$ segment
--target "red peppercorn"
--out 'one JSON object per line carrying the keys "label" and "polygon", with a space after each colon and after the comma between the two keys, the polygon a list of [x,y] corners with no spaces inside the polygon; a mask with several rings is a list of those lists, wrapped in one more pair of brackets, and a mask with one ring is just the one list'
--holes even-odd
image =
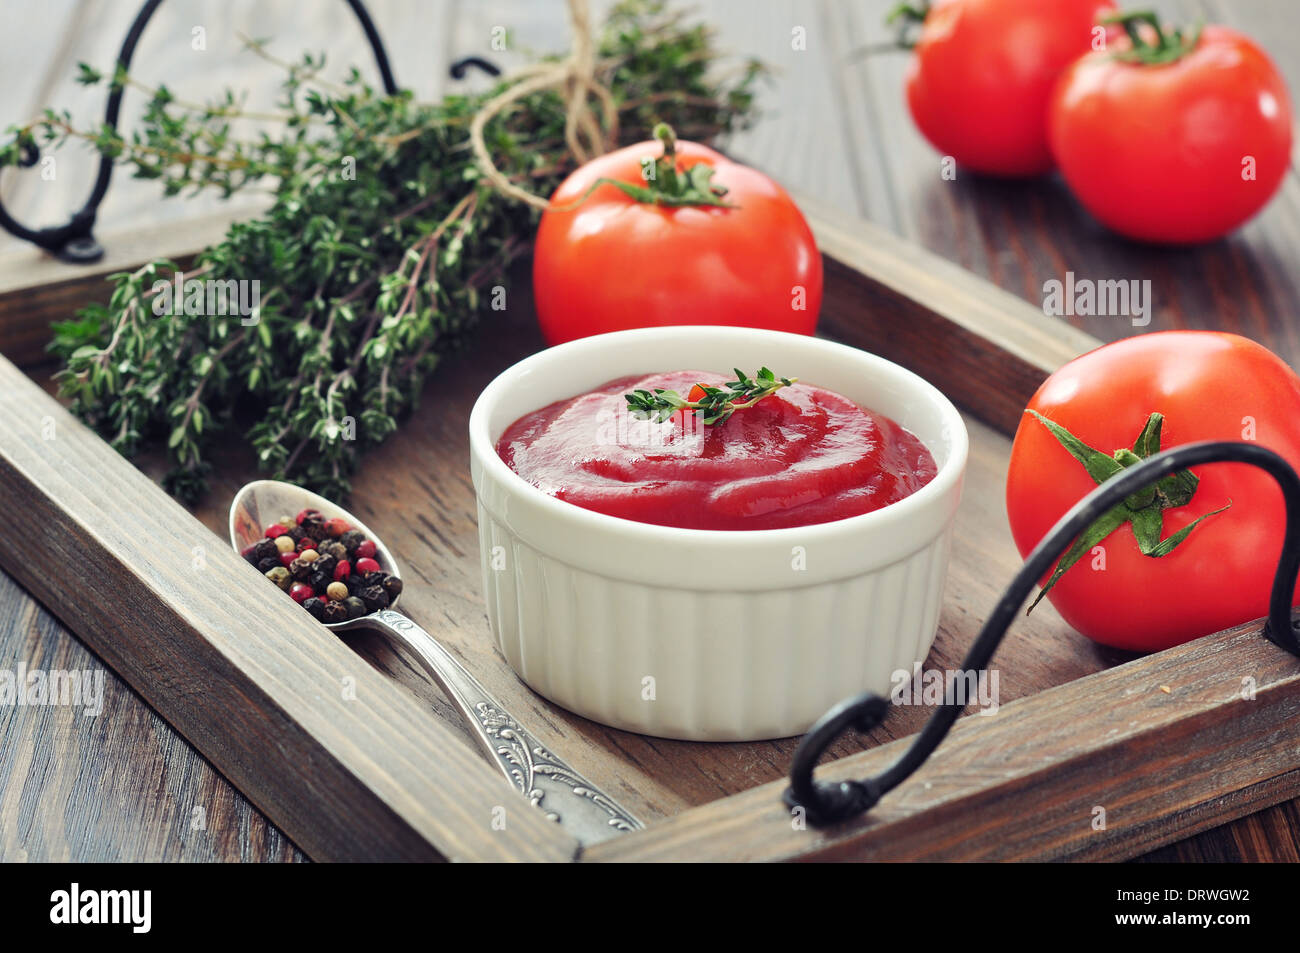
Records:
{"label": "red peppercorn", "polygon": [[300,582],[296,582],[291,585],[289,589],[289,594],[296,602],[301,603],[314,594],[311,586]]}
{"label": "red peppercorn", "polygon": [[305,508],[298,513],[295,519],[297,524],[302,524],[304,520],[314,515],[319,515],[319,510],[312,508]]}
{"label": "red peppercorn", "polygon": [[287,528],[278,523],[273,523],[268,526],[265,531],[265,537],[273,539],[282,535],[287,532]]}
{"label": "red peppercorn", "polygon": [[355,555],[359,558],[373,558],[376,553],[376,545],[373,540],[365,539],[356,547]]}
{"label": "red peppercorn", "polygon": [[340,581],[347,579],[351,573],[351,565],[349,560],[344,559],[339,561],[336,565],[333,572],[333,580]]}
{"label": "red peppercorn", "polygon": [[297,559],[297,552],[288,552],[279,554],[280,561],[283,566],[288,567]]}
{"label": "red peppercorn", "polygon": [[315,541],[308,537],[305,536],[299,540],[296,547],[298,552],[302,552],[310,549],[314,550],[317,549],[317,545]]}
{"label": "red peppercorn", "polygon": [[373,572],[378,572],[380,569],[378,562],[372,558],[367,557],[363,557],[356,560],[356,568],[357,572],[363,575]]}
{"label": "red peppercorn", "polygon": [[325,525],[327,534],[332,538],[337,538],[350,529],[349,524],[341,518],[335,518],[328,521]]}

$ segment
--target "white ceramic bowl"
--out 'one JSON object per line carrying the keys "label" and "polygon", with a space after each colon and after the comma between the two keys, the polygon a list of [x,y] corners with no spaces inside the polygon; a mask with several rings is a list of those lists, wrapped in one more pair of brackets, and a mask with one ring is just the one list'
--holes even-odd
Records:
{"label": "white ceramic bowl", "polygon": [[[488,616],[500,649],[519,677],[547,699],[597,722],[652,735],[695,740],[754,740],[802,733],[834,702],[865,689],[888,695],[892,673],[924,659],[935,636],[968,447],[965,425],[954,406],[923,378],[879,357],[823,339],[746,328],[681,326],[625,331],[585,338],[537,353],[503,372],[480,395],[470,417],[472,475],[477,494],[483,582]],[[625,375],[688,369],[756,368],[763,365],[833,391],[891,418],[923,440],[939,466],[936,477],[916,493],[873,513],[806,527],[750,531],[689,530],[634,522],[581,508],[546,495],[509,469],[494,449],[505,428],[525,414]]]}

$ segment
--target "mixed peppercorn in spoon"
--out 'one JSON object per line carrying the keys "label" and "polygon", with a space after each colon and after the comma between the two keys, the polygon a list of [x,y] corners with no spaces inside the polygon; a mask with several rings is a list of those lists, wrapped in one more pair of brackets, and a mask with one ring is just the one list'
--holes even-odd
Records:
{"label": "mixed peppercorn in spoon", "polygon": [[402,591],[402,582],[397,576],[383,571],[376,558],[377,544],[341,518],[326,518],[318,509],[308,508],[291,517],[286,516],[266,527],[263,538],[241,550],[241,555],[317,619],[328,624],[347,621],[388,607]]}

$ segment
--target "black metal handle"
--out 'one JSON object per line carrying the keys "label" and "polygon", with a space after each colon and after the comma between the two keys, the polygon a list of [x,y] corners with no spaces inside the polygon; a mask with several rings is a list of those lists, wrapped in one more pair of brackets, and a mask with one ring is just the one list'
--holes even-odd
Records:
{"label": "black metal handle", "polygon": [[[66,225],[33,230],[16,221],[0,203],[0,226],[12,234],[51,252],[64,260],[74,263],[91,263],[103,257],[104,249],[92,236],[98,208],[108,189],[114,165],[112,158],[101,154],[100,165],[93,189],[85,205],[73,214]],[[355,15],[373,51],[386,93],[393,96],[398,90],[385,48],[373,21],[361,0],[345,0]],[[129,28],[117,59],[117,69],[123,72],[127,70],[146,25],[163,0],[146,0]],[[124,88],[114,84],[110,88],[104,124],[116,131]],[[21,166],[32,167],[39,161],[40,151],[37,145],[24,151]]]}
{"label": "black metal handle", "polygon": [[[1210,441],[1183,445],[1155,454],[1101,484],[1064,515],[1031,553],[987,619],[962,665],[965,671],[984,670],[1032,589],[1080,534],[1110,508],[1175,471],[1215,462],[1240,462],[1257,466],[1273,476],[1283,493],[1286,521],[1282,550],[1272,586],[1265,638],[1300,658],[1300,638],[1291,617],[1292,599],[1300,569],[1300,475],[1278,454],[1255,443]],[[849,727],[864,733],[882,722],[891,704],[875,693],[866,693],[836,704],[812,727],[795,752],[784,802],[791,807],[803,807],[809,822],[819,825],[841,821],[871,809],[887,793],[918,769],[942,741],[966,705],[957,698],[939,707],[907,750],[890,768],[872,778],[834,783],[815,780],[813,772],[824,751]]]}

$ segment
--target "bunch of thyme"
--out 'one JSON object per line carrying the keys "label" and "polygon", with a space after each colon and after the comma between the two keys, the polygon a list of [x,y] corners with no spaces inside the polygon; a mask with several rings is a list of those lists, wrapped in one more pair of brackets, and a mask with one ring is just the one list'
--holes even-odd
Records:
{"label": "bunch of thyme", "polygon": [[[457,346],[479,315],[490,314],[509,263],[532,241],[538,210],[504,196],[485,180],[467,145],[467,130],[480,106],[505,87],[424,105],[405,93],[388,97],[368,87],[355,69],[341,85],[322,79],[323,57],[308,55],[285,67],[280,114],[247,114],[232,91],[208,105],[178,101],[166,87],[152,88],[141,126],[126,136],[106,127],[78,128],[69,114],[49,111],[38,121],[16,129],[0,151],[0,166],[17,164],[33,145],[52,147],[76,137],[132,169],[134,176],[157,179],[166,195],[212,188],[228,195],[256,181],[275,185],[274,203],[263,216],[231,227],[223,241],[200,254],[183,278],[218,282],[259,281],[257,315],[178,313],[173,303],[152,300],[179,269],[162,259],[115,277],[110,299],[56,325],[51,350],[64,361],[59,383],[73,410],[128,457],[156,444],[166,445],[171,467],[163,485],[189,502],[205,491],[214,449],[244,433],[263,472],[344,499],[360,455],[392,434],[441,356]],[[613,9],[597,47],[597,72],[617,103],[621,144],[642,139],[662,119],[688,138],[707,140],[743,126],[750,118],[760,65],[749,61],[728,79],[713,76],[716,56],[708,28],[687,24],[653,0],[630,0]],[[575,165],[565,145],[566,104],[557,92],[547,89],[522,98],[486,125],[485,141],[497,170],[534,192],[547,195]],[[235,119],[278,119],[276,134],[241,140],[234,131]],[[146,88],[133,78],[82,68],[81,82]],[[249,41],[254,53],[270,58],[263,42]]]}

